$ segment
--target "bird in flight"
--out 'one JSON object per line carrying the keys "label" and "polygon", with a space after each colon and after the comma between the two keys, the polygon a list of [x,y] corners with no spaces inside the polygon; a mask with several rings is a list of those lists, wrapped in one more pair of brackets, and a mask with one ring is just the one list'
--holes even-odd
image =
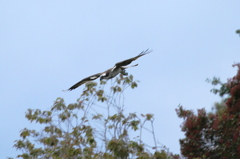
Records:
{"label": "bird in flight", "polygon": [[151,52],[153,51],[148,49],[144,51],[143,51],[138,55],[134,57],[117,63],[111,68],[103,72],[92,75],[83,79],[69,88],[70,89],[64,90],[66,91],[70,91],[77,88],[78,87],[87,82],[90,81],[94,80],[100,77],[100,80],[105,79],[107,80],[113,78],[119,74],[120,72],[123,75],[128,75],[128,74],[125,69],[132,67],[134,67],[138,65],[139,64],[137,64],[130,66],[126,66],[128,65],[133,61],[137,60],[138,58]]}

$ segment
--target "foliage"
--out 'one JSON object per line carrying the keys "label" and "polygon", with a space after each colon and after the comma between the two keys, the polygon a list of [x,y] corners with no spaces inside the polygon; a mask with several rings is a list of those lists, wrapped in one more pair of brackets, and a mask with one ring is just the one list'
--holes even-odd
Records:
{"label": "foliage", "polygon": [[[31,122],[36,122],[44,127],[40,131],[24,128],[20,133],[21,139],[15,141],[14,147],[23,152],[16,157],[27,159],[32,158],[59,159],[64,158],[73,159],[106,158],[110,159],[123,158],[140,158],[144,159],[151,158],[165,159],[170,158],[178,158],[180,157],[169,152],[165,148],[159,147],[156,141],[153,126],[154,117],[153,114],[141,114],[141,118],[135,113],[124,114],[124,97],[123,92],[129,87],[133,88],[137,87],[137,81],[133,81],[133,76],[124,77],[120,75],[120,78],[117,78],[110,88],[110,93],[108,94],[104,91],[105,82],[101,82],[101,86],[99,88],[95,82],[87,83],[85,89],[80,96],[76,103],[66,105],[63,98],[57,98],[50,110],[43,111],[39,109],[34,110],[30,109],[26,112],[26,118]],[[155,145],[151,147],[151,151],[147,149],[146,145],[142,140],[143,129],[148,129],[152,136]],[[137,133],[138,137],[131,137],[130,133],[134,132]],[[151,125],[150,129],[145,127],[145,125],[148,121]]]}
{"label": "foliage", "polygon": [[239,29],[235,31],[237,32],[236,33],[240,35],[240,29]]}
{"label": "foliage", "polygon": [[223,101],[223,103],[217,106],[220,109],[214,113],[208,113],[203,109],[199,109],[196,114],[191,110],[186,110],[181,106],[176,110],[179,117],[184,119],[182,126],[182,131],[185,132],[185,138],[180,140],[181,150],[182,155],[189,158],[202,158],[221,159],[219,158],[228,159],[233,159],[240,158],[240,119],[240,64],[235,64],[232,66],[237,66],[238,68],[237,74],[232,78],[228,80],[228,82],[224,84],[214,78],[212,84],[220,84],[220,89],[215,89],[215,87],[213,92],[218,94],[221,96],[228,95],[227,99]]}
{"label": "foliage", "polygon": [[217,102],[213,104],[215,105],[212,107],[212,112],[209,113],[211,113],[221,115],[226,111],[226,104],[225,104],[227,99],[223,99],[221,102]]}
{"label": "foliage", "polygon": [[225,96],[223,95],[228,95],[230,90],[229,89],[228,85],[227,84],[227,83],[220,82],[222,81],[218,78],[216,77],[215,76],[212,80],[208,79],[206,81],[210,83],[214,86],[216,86],[220,85],[220,88],[215,88],[211,89],[211,93],[212,92],[215,94],[217,94],[221,97]]}

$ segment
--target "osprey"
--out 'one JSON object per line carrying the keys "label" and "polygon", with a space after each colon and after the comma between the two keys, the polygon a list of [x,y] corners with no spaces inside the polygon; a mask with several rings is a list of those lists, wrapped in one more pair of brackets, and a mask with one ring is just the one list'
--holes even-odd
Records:
{"label": "osprey", "polygon": [[95,74],[91,76],[85,78],[78,82],[68,89],[68,91],[70,91],[77,88],[78,87],[87,82],[90,81],[94,80],[100,77],[100,80],[105,79],[107,80],[113,78],[119,74],[120,72],[123,75],[128,75],[128,74],[125,69],[132,67],[134,67],[138,65],[138,64],[130,66],[125,66],[128,65],[133,61],[134,61],[140,57],[149,53],[153,51],[150,50],[148,49],[144,51],[143,51],[138,55],[135,57],[119,62],[114,65],[114,67],[107,70],[103,72]]}

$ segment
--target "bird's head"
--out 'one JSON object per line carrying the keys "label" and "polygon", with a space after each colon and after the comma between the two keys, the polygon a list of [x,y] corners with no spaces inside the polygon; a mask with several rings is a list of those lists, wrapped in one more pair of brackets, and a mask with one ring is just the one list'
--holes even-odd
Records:
{"label": "bird's head", "polygon": [[106,75],[105,73],[104,73],[100,75],[100,81],[102,81]]}

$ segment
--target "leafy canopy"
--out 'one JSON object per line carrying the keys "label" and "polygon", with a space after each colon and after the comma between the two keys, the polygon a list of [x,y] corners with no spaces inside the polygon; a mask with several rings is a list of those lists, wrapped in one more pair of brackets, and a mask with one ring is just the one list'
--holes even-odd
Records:
{"label": "leafy canopy", "polygon": [[[85,88],[76,103],[66,105],[63,98],[57,98],[50,110],[45,110],[35,109],[37,110],[28,109],[25,116],[30,122],[34,122],[42,126],[42,130],[32,130],[25,127],[20,133],[21,139],[15,141],[14,147],[23,152],[16,157],[27,159],[34,158],[59,159],[66,158],[73,159],[106,158],[106,159],[127,158],[157,158],[161,159],[172,158],[177,158],[180,156],[171,154],[165,147],[158,146],[153,129],[153,124],[154,118],[153,114],[141,114],[140,118],[136,113],[124,114],[124,91],[129,87],[133,89],[137,87],[137,81],[133,81],[133,76],[124,77],[120,75],[110,86],[110,92],[105,92],[107,85],[103,80],[99,86],[93,82],[87,83]],[[143,140],[143,135],[145,129],[149,131],[155,146],[147,147]],[[150,128],[144,126],[147,122],[151,124]],[[133,133],[135,136],[131,137]]]}
{"label": "leafy canopy", "polygon": [[220,85],[219,89],[214,88],[212,91],[213,93],[218,94],[222,97],[227,96],[222,102],[215,105],[216,113],[208,113],[203,109],[198,109],[196,114],[191,110],[186,110],[181,106],[176,110],[179,117],[184,119],[182,126],[182,131],[185,132],[185,138],[180,140],[181,150],[182,155],[189,158],[207,158],[216,159],[220,158],[225,159],[234,158],[240,158],[240,106],[240,63],[232,65],[238,68],[237,73],[234,77],[229,79],[226,83],[222,83],[219,79],[215,78],[212,80],[207,80],[214,85]]}

